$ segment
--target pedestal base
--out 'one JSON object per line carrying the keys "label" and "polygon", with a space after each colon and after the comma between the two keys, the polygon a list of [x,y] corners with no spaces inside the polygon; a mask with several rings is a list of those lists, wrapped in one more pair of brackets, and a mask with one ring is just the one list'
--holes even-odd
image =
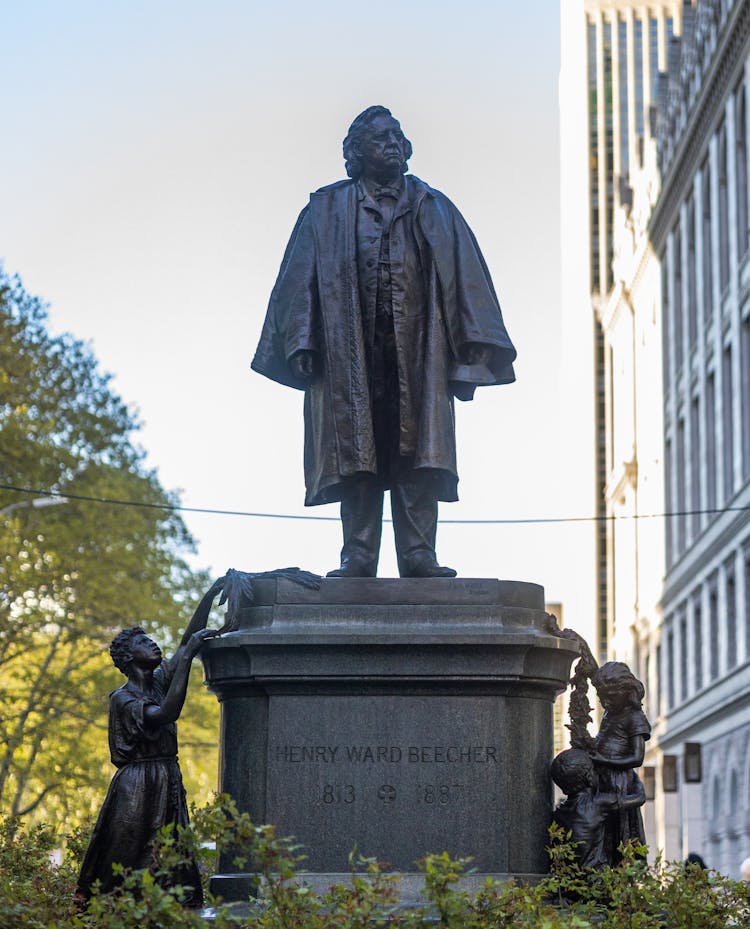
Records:
{"label": "pedestal base", "polygon": [[[220,785],[254,821],[274,823],[280,835],[293,835],[305,848],[307,868],[329,883],[347,870],[350,850],[384,861],[401,873],[417,872],[416,861],[431,851],[472,858],[472,866],[482,873],[536,875],[547,871],[545,847],[551,810],[552,702],[566,684],[576,646],[548,634],[542,587],[533,584],[469,579],[329,579],[315,592],[281,580],[258,582],[256,605],[242,612],[241,630],[208,642],[203,654],[207,682],[222,702]],[[214,888],[227,900],[245,897],[249,875],[239,874],[224,860]]]}

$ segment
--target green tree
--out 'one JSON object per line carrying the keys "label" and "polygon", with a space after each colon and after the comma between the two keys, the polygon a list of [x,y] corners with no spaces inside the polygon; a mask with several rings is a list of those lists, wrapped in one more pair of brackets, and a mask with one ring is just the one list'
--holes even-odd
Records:
{"label": "green tree", "polygon": [[[11,815],[62,816],[72,822],[97,808],[111,773],[107,744],[108,693],[124,681],[111,664],[106,647],[118,629],[139,623],[155,634],[167,651],[175,646],[176,632],[185,624],[199,594],[209,583],[205,575],[193,575],[182,557],[194,544],[177,512],[159,507],[179,502],[162,487],[155,472],[144,465],[144,451],[132,442],[138,419],[112,389],[89,347],[68,334],[53,336],[48,332],[46,307],[0,268],[0,663],[0,810]],[[181,732],[184,748],[197,741],[199,764],[186,766],[202,781],[215,762],[217,702],[193,683]],[[140,502],[141,506],[117,506],[71,499],[61,505],[37,508],[33,500],[48,492]],[[23,495],[9,486],[41,489],[42,494]]]}

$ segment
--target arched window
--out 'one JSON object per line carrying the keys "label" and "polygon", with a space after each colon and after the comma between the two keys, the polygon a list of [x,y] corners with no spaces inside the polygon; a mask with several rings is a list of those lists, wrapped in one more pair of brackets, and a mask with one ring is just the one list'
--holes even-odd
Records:
{"label": "arched window", "polygon": [[712,782],[711,799],[711,820],[713,831],[716,831],[723,812],[721,802],[722,794],[720,781],[718,775],[714,775]]}
{"label": "arched window", "polygon": [[733,769],[730,774],[729,787],[729,795],[728,812],[730,817],[736,814],[739,808],[739,781],[736,769]]}
{"label": "arched window", "polygon": [[746,98],[744,84],[740,84],[737,89],[735,97],[736,129],[736,162],[737,184],[737,224],[738,256],[741,260],[748,247],[748,199],[746,117]]}

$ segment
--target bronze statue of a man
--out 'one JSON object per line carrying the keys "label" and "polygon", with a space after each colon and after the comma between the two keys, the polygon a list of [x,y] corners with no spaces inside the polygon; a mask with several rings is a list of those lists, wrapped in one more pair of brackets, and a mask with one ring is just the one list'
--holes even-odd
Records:
{"label": "bronze statue of a man", "polygon": [[512,383],[515,350],[507,334],[490,276],[475,239],[460,213],[444,195],[405,171],[413,148],[389,110],[373,105],[354,119],[343,145],[348,179],[313,192],[292,233],[272,295],[252,368],[277,382],[304,390],[306,506],[340,501],[344,540],[340,566],[328,576],[375,577],[380,546],[384,490],[390,490],[399,573],[403,577],[452,577],[457,572],[438,563],[435,552],[438,502],[458,500],[453,397],[471,400],[476,386]]}

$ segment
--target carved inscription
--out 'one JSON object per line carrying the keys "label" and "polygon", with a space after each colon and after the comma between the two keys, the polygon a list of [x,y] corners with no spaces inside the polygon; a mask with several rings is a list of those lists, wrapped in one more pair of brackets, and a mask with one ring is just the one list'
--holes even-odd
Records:
{"label": "carved inscription", "polygon": [[506,805],[516,794],[508,790],[509,751],[517,742],[509,737],[505,699],[457,695],[351,694],[344,699],[335,693],[272,696],[269,700],[266,793],[262,815],[282,833],[295,836],[320,870],[345,871],[347,853],[354,845],[400,870],[410,871],[427,850],[444,849],[457,856],[474,855],[486,870],[507,870],[508,818]]}
{"label": "carved inscription", "polygon": [[275,746],[275,761],[293,764],[333,764],[344,762],[355,764],[373,764],[377,763],[398,764],[498,764],[498,750],[496,746],[460,746],[456,745],[440,746],[387,746],[337,745],[333,746],[321,745],[300,745],[291,744]]}
{"label": "carved inscription", "polygon": [[376,788],[358,788],[351,784],[327,783],[321,787],[319,801],[326,805],[337,804],[349,804],[373,795],[383,804],[390,804],[403,797],[411,798],[418,804],[436,805],[443,806],[466,799],[464,784],[418,784],[399,790],[391,784],[384,784]]}
{"label": "carved inscription", "polygon": [[[474,790],[469,786],[476,778],[469,772],[495,768],[500,762],[500,748],[490,745],[414,745],[300,744],[291,743],[273,745],[271,753],[277,764],[304,767],[314,777],[308,796],[315,806],[338,808],[361,803],[373,803],[382,808],[401,802],[435,808],[447,807],[475,802]],[[382,783],[377,781],[378,772],[385,776]],[[387,770],[393,770],[393,781],[389,780]],[[363,777],[365,771],[372,773]]]}

